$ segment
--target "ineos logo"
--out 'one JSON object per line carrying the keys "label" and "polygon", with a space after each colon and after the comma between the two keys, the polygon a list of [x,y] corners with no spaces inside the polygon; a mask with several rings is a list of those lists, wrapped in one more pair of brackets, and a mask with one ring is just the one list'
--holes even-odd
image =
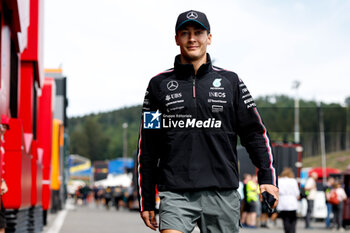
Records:
{"label": "ineos logo", "polygon": [[197,19],[198,18],[198,14],[195,12],[192,11],[188,13],[187,16],[188,19]]}
{"label": "ineos logo", "polygon": [[169,81],[167,84],[167,86],[168,90],[173,91],[177,89],[178,87],[178,82],[176,81]]}

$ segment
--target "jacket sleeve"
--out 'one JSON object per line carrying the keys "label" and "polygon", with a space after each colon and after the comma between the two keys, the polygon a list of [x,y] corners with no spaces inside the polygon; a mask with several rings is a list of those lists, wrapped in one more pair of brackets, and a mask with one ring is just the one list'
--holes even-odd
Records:
{"label": "jacket sleeve", "polygon": [[238,80],[236,83],[236,106],[237,112],[238,134],[241,140],[241,144],[245,147],[254,165],[259,169],[258,176],[259,184],[271,184],[277,186],[277,177],[275,165],[276,165],[272,151],[270,140],[266,128],[256,107],[256,105],[245,84],[237,76]]}
{"label": "jacket sleeve", "polygon": [[157,111],[156,99],[151,87],[149,85],[146,91],[142,110],[141,123],[138,143],[137,156],[137,169],[138,179],[137,183],[139,200],[140,211],[149,211],[155,209],[156,181],[157,161],[157,154],[156,150],[157,146],[157,141],[159,133],[159,129],[150,129],[144,128],[144,114],[150,114],[149,112]]}

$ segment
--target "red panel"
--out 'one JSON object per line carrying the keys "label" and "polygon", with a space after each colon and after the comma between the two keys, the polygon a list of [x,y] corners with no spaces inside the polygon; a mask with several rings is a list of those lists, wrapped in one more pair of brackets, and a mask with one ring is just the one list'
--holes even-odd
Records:
{"label": "red panel", "polygon": [[34,206],[36,205],[37,201],[37,162],[38,156],[37,151],[37,147],[35,139],[32,143],[31,151],[32,155],[31,162],[31,175],[32,173],[31,180],[31,205]]}
{"label": "red panel", "polygon": [[[30,197],[31,189],[31,176],[32,178],[31,169],[31,158],[30,149],[28,154],[24,152],[22,153],[22,157],[21,186],[22,186],[21,191],[21,196],[22,200],[21,204],[21,208],[26,208],[30,207],[31,201],[31,195]],[[22,146],[25,147],[25,145]]]}
{"label": "red panel", "polygon": [[4,136],[5,140],[4,146],[5,150],[4,162],[5,160],[4,171],[4,177],[7,183],[9,190],[2,198],[3,198],[5,208],[10,208],[15,209],[22,208],[26,208],[30,206],[30,196],[27,194],[30,192],[31,182],[31,166],[30,155],[26,155],[24,151],[24,141],[23,136],[22,121],[19,119],[10,119],[9,125],[10,129],[6,131]]}
{"label": "red panel", "polygon": [[32,154],[32,160],[31,164],[32,170],[32,177],[31,197],[31,205],[33,206],[37,205],[41,205],[42,201],[42,165],[40,159],[38,155],[40,153],[38,148],[37,147],[37,142],[34,140],[32,144],[31,152]]}
{"label": "red panel", "polygon": [[54,82],[53,78],[45,78],[45,82],[42,91],[40,98],[39,96],[38,110],[37,133],[37,137],[38,147],[43,149],[43,157],[42,159],[43,169],[51,166],[51,155],[52,135],[52,131],[53,109],[53,94]]}
{"label": "red panel", "polygon": [[[6,130],[3,129],[5,128],[0,129],[0,179],[4,178],[3,177],[3,173],[4,169],[3,171],[5,151],[4,146],[4,137],[2,137],[2,134],[4,134]],[[0,123],[1,125],[2,123],[2,119]]]}
{"label": "red panel", "polygon": [[38,76],[34,78],[38,81],[40,87],[42,86],[44,77],[43,60],[43,20],[44,0],[30,0],[30,24],[28,30],[28,45],[21,56],[22,61],[30,61],[34,63],[34,68]]}
{"label": "red panel", "polygon": [[14,41],[14,43],[16,47],[16,52],[17,52],[21,53],[27,45],[28,30],[29,22],[29,13],[30,7],[29,0],[4,0],[5,3],[11,12],[11,30],[13,33],[12,37]]}
{"label": "red panel", "polygon": [[14,30],[14,32],[18,32],[21,31],[20,11],[19,6],[19,0],[4,0],[4,3],[6,3],[8,8],[12,11],[12,27]]}
{"label": "red panel", "polygon": [[51,193],[50,184],[50,168],[43,168],[43,173],[42,198],[42,202],[43,210],[48,210],[50,206]]}
{"label": "red panel", "polygon": [[37,153],[38,157],[37,157],[38,159],[36,160],[37,164],[37,177],[36,182],[37,188],[36,186],[37,192],[37,205],[41,205],[42,203],[42,182],[43,176],[42,178],[43,173],[42,166],[42,156],[40,159],[39,153],[40,155],[40,151],[43,151],[39,148],[37,148]]}
{"label": "red panel", "polygon": [[[318,174],[318,178],[323,178],[323,168],[321,167],[315,167],[313,168],[309,171],[308,172],[309,177],[312,174],[310,173],[316,172]],[[334,168],[326,167],[325,169],[326,177],[328,178],[330,174],[340,174],[341,172],[341,170]]]}
{"label": "red panel", "polygon": [[33,133],[33,105],[34,99],[33,101],[34,81],[34,75],[33,64],[30,62],[22,62],[21,65],[20,89],[19,108],[19,118],[21,118],[23,122],[23,128],[25,133]]}
{"label": "red panel", "polygon": [[21,161],[22,153],[22,151],[7,151],[6,149],[5,163],[4,168],[5,172],[3,176],[6,181],[8,188],[8,192],[4,195],[2,197],[3,202],[6,209],[19,209],[21,205],[21,171],[21,167],[19,163],[17,166],[11,166],[16,162],[13,160],[20,161]]}
{"label": "red panel", "polygon": [[42,90],[41,96],[39,97],[38,108],[37,136],[38,147],[42,152],[42,159],[39,155],[39,160],[42,160],[42,205],[44,210],[48,210],[50,203],[50,192],[51,194],[50,185],[51,156],[52,134],[53,106],[53,102],[54,94],[53,96],[54,88],[54,80],[51,78],[45,78],[45,81]]}

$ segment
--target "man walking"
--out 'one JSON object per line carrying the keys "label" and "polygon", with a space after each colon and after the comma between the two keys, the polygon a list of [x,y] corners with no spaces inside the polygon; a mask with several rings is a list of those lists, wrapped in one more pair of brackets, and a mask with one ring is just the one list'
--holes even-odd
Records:
{"label": "man walking", "polygon": [[[235,73],[213,66],[210,57],[207,53],[207,47],[213,41],[209,23],[205,14],[198,11],[190,10],[179,15],[175,27],[175,40],[180,49],[180,55],[176,56],[174,67],[152,78],[149,83],[145,96],[138,148],[138,187],[141,216],[146,225],[155,231],[158,227],[155,215],[155,199],[156,187],[159,192],[160,202],[159,217],[159,228],[162,233],[191,233],[197,224],[202,232],[216,232],[227,233],[238,232],[239,228],[240,208],[240,199],[238,191],[239,179],[236,145],[238,135],[241,140],[241,144],[245,146],[253,162],[259,169],[258,175],[261,192],[269,192],[278,201],[277,178],[271,147],[267,132],[253,100],[246,86]],[[271,207],[278,205],[276,201]]]}

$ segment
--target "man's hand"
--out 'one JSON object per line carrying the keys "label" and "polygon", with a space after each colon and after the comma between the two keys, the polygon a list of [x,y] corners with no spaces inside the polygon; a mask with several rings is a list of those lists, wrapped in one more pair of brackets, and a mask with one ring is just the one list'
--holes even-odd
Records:
{"label": "man's hand", "polygon": [[267,184],[262,184],[260,187],[260,193],[263,193],[265,191],[269,193],[274,196],[274,197],[276,200],[273,206],[270,207],[272,208],[276,208],[278,204],[279,196],[279,191],[277,187],[273,185]]}
{"label": "man's hand", "polygon": [[147,226],[153,230],[156,231],[158,227],[158,224],[155,216],[155,212],[153,211],[144,211],[142,212],[141,213],[141,217],[143,220],[146,226]]}

